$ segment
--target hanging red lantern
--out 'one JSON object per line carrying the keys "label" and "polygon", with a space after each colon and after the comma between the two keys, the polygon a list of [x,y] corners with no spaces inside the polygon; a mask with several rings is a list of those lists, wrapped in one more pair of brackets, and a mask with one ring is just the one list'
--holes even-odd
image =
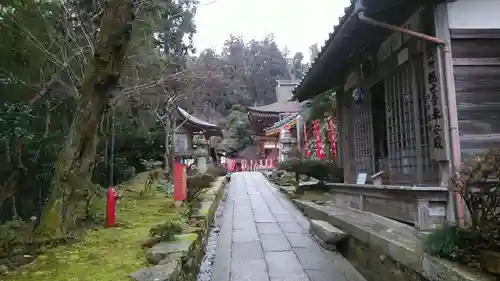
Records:
{"label": "hanging red lantern", "polygon": [[321,160],[324,156],[322,149],[321,136],[320,137],[319,126],[319,122],[318,120],[314,120],[313,123],[313,131],[315,139],[315,150],[317,158]]}
{"label": "hanging red lantern", "polygon": [[305,123],[304,126],[304,143],[305,155],[308,159],[310,157],[310,153],[308,145],[308,144],[307,127]]}
{"label": "hanging red lantern", "polygon": [[332,155],[332,160],[336,160],[336,130],[332,117],[329,117],[328,120],[329,133],[330,147]]}

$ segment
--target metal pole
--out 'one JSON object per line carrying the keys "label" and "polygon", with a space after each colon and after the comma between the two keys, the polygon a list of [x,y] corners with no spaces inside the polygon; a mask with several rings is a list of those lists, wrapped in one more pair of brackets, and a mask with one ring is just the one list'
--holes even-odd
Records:
{"label": "metal pole", "polygon": [[[451,60],[452,60],[450,46],[444,40],[408,29],[385,23],[366,16],[362,12],[357,15],[361,21],[372,25],[398,32],[404,33],[417,38],[437,44],[441,47],[443,55],[443,65],[445,92],[447,105],[448,125],[451,145],[447,147],[451,159],[450,160],[449,169],[450,177],[454,177],[456,174],[460,165],[460,151],[457,118],[456,98],[452,90],[454,87],[453,72]],[[451,196],[457,222],[459,226],[463,225],[463,210],[462,201],[460,195],[455,191],[449,191],[455,194]]]}
{"label": "metal pole", "polygon": [[[444,66],[443,68],[444,72],[448,113],[448,125],[449,129],[451,146],[450,149],[450,157],[451,164],[449,168],[450,175],[453,179],[458,172],[461,162],[460,140],[458,128],[458,121],[456,101],[456,95],[451,93],[454,88],[453,70],[452,57],[449,45],[442,46],[443,54],[443,62]],[[458,226],[464,226],[464,209],[461,196],[458,192],[454,191],[452,203],[453,202],[455,209],[455,214]]]}
{"label": "metal pole", "polygon": [[109,161],[110,165],[110,186],[112,187],[114,184],[114,158],[115,138],[115,109],[113,105],[112,109],[112,113],[111,118],[112,118],[111,123],[111,140],[110,157]]}
{"label": "metal pole", "polygon": [[[104,161],[105,169],[109,169],[109,127],[110,121],[109,123],[110,115],[106,113],[104,127],[105,144]],[[108,181],[108,185],[111,186],[110,184],[109,178],[106,180]]]}

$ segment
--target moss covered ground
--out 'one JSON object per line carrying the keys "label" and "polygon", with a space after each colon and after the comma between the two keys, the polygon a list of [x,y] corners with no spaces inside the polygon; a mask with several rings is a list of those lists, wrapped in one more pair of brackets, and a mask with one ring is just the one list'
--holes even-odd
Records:
{"label": "moss covered ground", "polygon": [[[177,219],[181,216],[174,208],[170,200],[158,192],[153,195],[141,196],[140,191],[144,188],[144,184],[147,178],[147,173],[137,175],[135,179],[119,188],[120,193],[124,196],[117,205],[117,222],[120,227],[112,228],[98,228],[85,234],[80,242],[51,249],[40,255],[34,263],[25,266],[4,280],[13,281],[106,281],[129,280],[128,275],[136,270],[146,266],[145,250],[140,245],[148,239],[150,228],[169,219]],[[92,206],[104,211],[104,202]]]}

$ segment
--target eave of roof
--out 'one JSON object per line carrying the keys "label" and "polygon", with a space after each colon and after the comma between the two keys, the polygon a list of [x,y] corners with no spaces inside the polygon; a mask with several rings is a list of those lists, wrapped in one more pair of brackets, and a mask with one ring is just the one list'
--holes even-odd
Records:
{"label": "eave of roof", "polygon": [[271,127],[265,130],[266,137],[267,136],[279,135],[281,132],[281,127],[287,124],[289,125],[289,129],[290,129],[296,126],[297,119],[295,115],[295,118],[293,118],[282,124],[281,126],[277,127]]}
{"label": "eave of roof", "polygon": [[270,131],[268,130],[278,129],[285,125],[286,124],[288,124],[295,120],[296,120],[297,116],[299,116],[299,114],[298,113],[287,117],[279,121],[264,129],[264,131]]}
{"label": "eave of roof", "polygon": [[[421,5],[428,3],[438,3],[446,0],[351,0],[351,5],[345,8],[345,14],[339,20],[339,24],[335,26],[333,32],[329,34],[329,38],[325,42],[316,58],[314,59],[310,68],[299,84],[293,91],[294,95],[294,99],[301,101],[309,99],[330,89],[339,87],[343,81],[344,75],[345,67],[351,59],[359,59],[359,56],[367,46],[376,46],[391,34],[389,31],[360,22],[358,15],[361,11],[368,15],[382,14],[377,19],[398,25],[401,24]],[[327,80],[323,77],[329,77]]]}
{"label": "eave of roof", "polygon": [[221,130],[220,126],[204,121],[190,114],[186,111],[183,109],[179,107],[177,107],[178,112],[181,117],[188,120],[186,121],[188,122],[195,126],[198,126],[204,129],[213,130]]}

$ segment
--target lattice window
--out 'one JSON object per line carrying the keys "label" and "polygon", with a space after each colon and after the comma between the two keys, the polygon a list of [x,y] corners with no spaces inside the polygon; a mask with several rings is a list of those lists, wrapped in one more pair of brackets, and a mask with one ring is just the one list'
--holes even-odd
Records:
{"label": "lattice window", "polygon": [[354,140],[354,157],[356,165],[355,169],[356,173],[364,172],[369,173],[373,172],[372,164],[373,160],[372,141],[372,121],[369,98],[365,97],[365,100],[359,105],[352,104],[353,119],[352,120],[352,129]]}
{"label": "lattice window", "polygon": [[412,92],[412,70],[410,61],[398,67],[394,74],[386,79],[386,91],[387,125],[389,160],[391,167],[391,172],[401,173],[407,175],[416,174],[418,165],[416,147],[417,139],[415,133],[415,127],[414,96]]}
{"label": "lattice window", "polygon": [[392,175],[395,180],[402,179],[410,181],[414,183],[423,183],[427,177],[423,175],[435,173],[436,164],[430,157],[429,121],[427,115],[427,106],[424,84],[422,57],[412,61],[408,61],[399,66],[397,70],[385,80],[386,86],[386,90],[385,97],[386,101],[387,123],[388,158]]}
{"label": "lattice window", "polygon": [[[354,116],[351,109],[352,104],[350,102],[346,102],[343,106],[344,106],[343,115],[343,120],[342,120],[344,128],[345,138],[345,142],[343,146],[347,148],[344,158],[344,167],[347,171],[348,181],[350,182],[354,181],[356,169],[356,162],[353,160],[356,159],[354,139],[354,131],[353,120]],[[350,96],[349,93],[344,94],[347,100]]]}

